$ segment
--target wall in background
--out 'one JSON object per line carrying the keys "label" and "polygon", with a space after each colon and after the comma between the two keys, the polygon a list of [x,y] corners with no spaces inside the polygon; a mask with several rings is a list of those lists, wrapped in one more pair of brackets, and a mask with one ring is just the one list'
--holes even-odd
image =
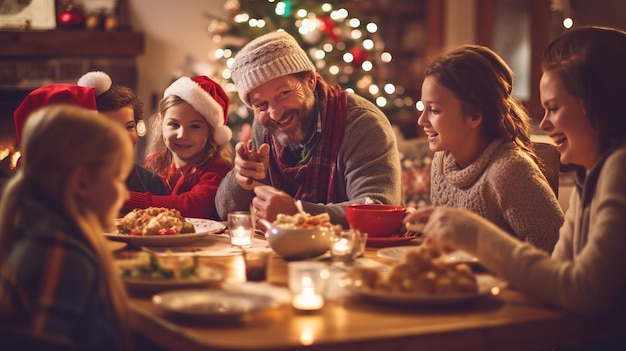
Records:
{"label": "wall in background", "polygon": [[444,11],[444,35],[443,52],[451,51],[458,46],[465,44],[472,44],[476,43],[475,19],[476,15],[476,0],[445,0]]}
{"label": "wall in background", "polygon": [[215,15],[224,16],[224,0],[180,0],[174,1],[128,0],[131,26],[133,30],[142,31],[145,36],[145,53],[138,58],[138,83],[137,92],[145,105],[145,114],[149,115],[154,104],[158,102],[164,90],[184,69],[186,65],[195,60],[204,61],[212,46],[211,37],[206,29],[209,22],[205,17],[204,13],[211,13]]}

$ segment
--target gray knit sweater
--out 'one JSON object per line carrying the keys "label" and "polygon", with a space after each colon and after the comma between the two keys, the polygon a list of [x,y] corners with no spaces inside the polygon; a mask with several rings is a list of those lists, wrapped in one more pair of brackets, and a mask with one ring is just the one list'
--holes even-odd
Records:
{"label": "gray knit sweater", "polygon": [[[342,202],[327,204],[303,202],[303,209],[310,214],[328,213],[332,223],[347,226],[345,215],[345,206],[351,201],[369,197],[377,202],[398,205],[402,203],[401,186],[401,170],[395,134],[387,117],[370,102],[355,94],[349,94],[344,138],[339,151],[337,162],[337,173],[335,190]],[[216,207],[221,218],[226,218],[229,211],[248,210],[255,192],[243,189],[236,182],[234,169],[222,180],[216,195]],[[253,124],[253,143],[257,148],[263,140],[265,128],[255,120]],[[326,103],[321,101],[322,107]]]}
{"label": "gray knit sweater", "polygon": [[507,232],[548,252],[552,252],[558,237],[558,232],[564,220],[564,215],[556,197],[539,168],[527,154],[510,142],[497,139],[486,148],[476,161],[461,170],[454,158],[449,152],[436,152],[432,163],[431,174],[431,199],[433,204],[468,209],[486,218]]}

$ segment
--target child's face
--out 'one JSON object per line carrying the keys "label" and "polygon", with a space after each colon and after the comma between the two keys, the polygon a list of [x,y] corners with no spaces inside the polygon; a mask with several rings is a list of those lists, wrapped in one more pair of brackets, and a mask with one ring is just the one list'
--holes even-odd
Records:
{"label": "child's face", "polygon": [[114,219],[118,217],[120,211],[125,201],[129,199],[130,195],[126,185],[126,180],[132,167],[132,153],[129,148],[128,154],[115,167],[105,169],[105,171],[99,174],[86,174],[83,182],[84,186],[82,192],[85,205],[93,209],[97,215],[103,228],[107,229],[114,227]]}
{"label": "child's face", "polygon": [[581,165],[588,169],[592,168],[600,157],[599,144],[595,129],[586,116],[585,108],[582,100],[573,95],[565,88],[557,75],[548,71],[543,74],[540,83],[540,90],[541,102],[546,112],[539,126],[542,130],[546,131],[552,139],[558,151],[561,155],[561,163]]}
{"label": "child's face", "polygon": [[433,151],[449,151],[453,154],[457,151],[463,149],[469,134],[472,130],[467,122],[472,119],[472,116],[463,112],[461,101],[456,97],[452,91],[440,84],[434,76],[427,76],[423,82],[421,99],[424,104],[424,111],[418,119],[418,125],[422,127],[429,140],[429,148]]}
{"label": "child's face", "polygon": [[197,112],[190,104],[184,102],[173,106],[168,109],[163,116],[162,129],[164,141],[167,147],[173,154],[173,158],[177,167],[182,167],[189,164],[192,164],[202,159],[205,146],[209,140],[210,128],[204,117]]}
{"label": "child's face", "polygon": [[119,109],[111,111],[101,112],[103,114],[115,121],[125,128],[126,132],[127,131],[132,142],[133,147],[135,147],[138,141],[138,137],[135,120],[134,119],[134,111],[132,106],[126,106]]}

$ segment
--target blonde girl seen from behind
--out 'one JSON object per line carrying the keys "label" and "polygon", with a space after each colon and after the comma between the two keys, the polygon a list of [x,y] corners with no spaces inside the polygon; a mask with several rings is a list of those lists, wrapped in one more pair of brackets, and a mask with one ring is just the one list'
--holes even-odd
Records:
{"label": "blonde girl seen from behind", "polygon": [[0,323],[7,323],[32,332],[66,337],[80,349],[100,350],[109,349],[122,350],[131,348],[127,318],[126,293],[113,264],[113,259],[102,233],[113,226],[122,204],[129,197],[125,181],[133,165],[133,148],[131,142],[123,128],[95,111],[67,105],[53,105],[34,112],[25,125],[21,146],[22,152],[21,166],[8,183],[2,195],[0,215]]}

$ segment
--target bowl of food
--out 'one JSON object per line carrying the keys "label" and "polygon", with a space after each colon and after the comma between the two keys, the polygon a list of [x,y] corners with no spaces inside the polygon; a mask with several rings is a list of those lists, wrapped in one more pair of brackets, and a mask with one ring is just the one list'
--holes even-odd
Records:
{"label": "bowl of food", "polygon": [[259,220],[266,228],[265,236],[271,249],[286,260],[298,260],[320,256],[328,251],[331,245],[332,227],[330,223],[328,214],[312,215],[304,213],[299,213],[294,216],[279,214],[274,222],[270,222],[262,219]]}
{"label": "bowl of food", "polygon": [[405,208],[402,206],[383,204],[354,204],[346,206],[346,219],[351,229],[358,230],[363,233],[367,233],[369,237],[389,237],[395,234],[399,233],[405,213]]}

